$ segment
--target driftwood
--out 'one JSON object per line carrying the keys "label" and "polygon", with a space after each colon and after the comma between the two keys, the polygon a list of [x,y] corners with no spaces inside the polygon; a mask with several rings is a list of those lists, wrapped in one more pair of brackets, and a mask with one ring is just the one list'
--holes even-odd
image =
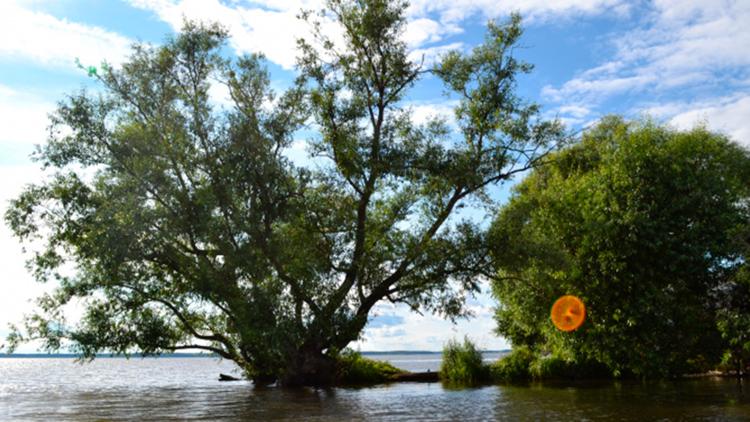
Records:
{"label": "driftwood", "polygon": [[240,378],[238,378],[228,375],[221,373],[220,373],[219,377],[219,381],[240,381]]}
{"label": "driftwood", "polygon": [[439,376],[438,372],[433,372],[429,371],[427,372],[407,372],[403,373],[395,374],[391,376],[390,380],[396,382],[439,382]]}
{"label": "driftwood", "polygon": [[[430,371],[426,372],[407,372],[395,374],[389,377],[389,381],[394,382],[425,382],[430,383],[439,381],[439,373]],[[219,381],[239,381],[242,379],[226,374],[220,373],[219,377]]]}

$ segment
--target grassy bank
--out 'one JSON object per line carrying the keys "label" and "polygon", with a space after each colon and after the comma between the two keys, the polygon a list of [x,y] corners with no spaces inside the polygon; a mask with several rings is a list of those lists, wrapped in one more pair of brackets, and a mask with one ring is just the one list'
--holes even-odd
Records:
{"label": "grassy bank", "polygon": [[339,384],[344,385],[370,385],[392,381],[397,376],[406,372],[394,366],[387,362],[366,358],[358,352],[351,350],[346,350],[338,356],[338,370],[337,379]]}
{"label": "grassy bank", "polygon": [[[442,353],[442,362],[438,372],[426,372],[414,373],[399,369],[389,363],[365,357],[357,352],[347,350],[339,355],[339,372],[337,377],[339,385],[351,385],[362,386],[393,382],[433,382],[440,381],[449,386],[469,386],[506,383],[510,382],[596,380],[639,378],[631,373],[615,373],[603,364],[589,361],[578,361],[551,354],[541,354],[526,347],[516,347],[510,353],[491,363],[484,363],[481,351],[467,338],[460,342],[452,339],[445,346]],[[731,368],[718,368],[697,366],[685,378],[705,375],[716,376],[720,375],[731,376]]]}
{"label": "grassy bank", "polygon": [[[602,363],[591,361],[583,361],[566,358],[553,354],[543,354],[535,353],[527,347],[522,347],[513,348],[512,352],[488,366],[491,382],[541,381],[548,380],[591,380],[614,379],[644,379],[644,376],[625,370],[616,372]],[[736,368],[723,362],[717,366],[703,361],[686,362],[682,372],[670,374],[665,372],[660,378],[687,378],[707,376],[736,376]]]}

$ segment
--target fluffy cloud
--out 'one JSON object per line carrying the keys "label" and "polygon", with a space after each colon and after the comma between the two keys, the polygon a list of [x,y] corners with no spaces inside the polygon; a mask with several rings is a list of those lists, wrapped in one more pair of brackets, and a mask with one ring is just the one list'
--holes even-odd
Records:
{"label": "fluffy cloud", "polygon": [[125,37],[98,27],[84,25],[57,18],[48,14],[32,11],[20,6],[11,0],[0,2],[0,56],[7,58],[16,58],[27,59],[46,65],[74,67],[76,58],[87,64],[99,64],[103,59],[117,65],[128,55],[131,40]]}
{"label": "fluffy cloud", "polygon": [[743,145],[750,147],[750,122],[747,118],[750,114],[750,94],[739,94],[718,98],[693,102],[675,102],[652,106],[644,109],[646,113],[655,117],[666,119],[674,126],[683,129],[688,129],[698,124],[706,124],[710,129],[722,132]]}
{"label": "fluffy cloud", "polygon": [[[0,226],[0,254],[3,258],[3,280],[5,288],[0,296],[0,330],[7,328],[8,324],[20,322],[24,314],[31,309],[33,300],[44,292],[50,290],[52,286],[36,283],[27,271],[24,264],[28,256],[22,252],[22,248],[17,239],[13,237],[8,227],[2,222]],[[38,181],[42,176],[42,172],[35,166],[0,166],[0,180],[4,180],[0,185],[0,216],[5,214],[9,200],[16,197],[26,184]],[[37,347],[32,345],[21,348],[22,352],[34,352]],[[4,338],[0,336],[0,344],[4,343]]]}
{"label": "fluffy cloud", "polygon": [[551,109],[543,114],[546,119],[557,119],[564,124],[570,127],[575,126],[588,126],[591,122],[591,117],[594,112],[590,108],[580,104],[566,104]]}
{"label": "fluffy cloud", "polygon": [[0,129],[0,150],[4,145],[15,144],[32,144],[44,142],[46,136],[46,128],[48,124],[48,115],[54,108],[54,103],[23,92],[18,91],[6,86],[0,85],[0,115],[3,119],[11,124],[2,125]]}
{"label": "fluffy cloud", "polygon": [[413,46],[419,46],[428,43],[441,41],[443,37],[447,35],[458,34],[462,32],[462,28],[455,24],[444,24],[425,17],[421,17],[410,20],[404,34],[404,39],[407,44]]}
{"label": "fluffy cloud", "polygon": [[547,86],[543,91],[544,96],[553,101],[573,103],[598,103],[614,95],[652,90],[663,92],[682,87],[727,87],[738,72],[746,78],[750,64],[750,31],[747,26],[750,16],[750,3],[737,1],[714,2],[697,0],[687,1],[659,0],[654,2],[638,28],[612,38],[616,53],[613,58],[594,68],[584,71],[559,87]]}
{"label": "fluffy cloud", "polygon": [[440,350],[451,339],[460,339],[468,335],[480,348],[493,350],[506,349],[510,347],[507,341],[493,334],[496,324],[490,315],[484,313],[468,320],[462,320],[455,324],[439,317],[427,314],[423,316],[409,311],[406,307],[398,307],[398,312],[403,314],[404,322],[400,325],[381,327],[367,327],[363,335],[363,339],[352,344],[351,348],[367,351],[408,350]]}
{"label": "fluffy cloud", "polygon": [[[469,319],[463,319],[454,324],[438,316],[429,314],[421,315],[412,311],[406,306],[387,303],[378,304],[374,311],[375,317],[371,320],[364,332],[361,340],[350,345],[352,348],[367,351],[407,350],[441,350],[447,341],[454,338],[461,339],[468,335],[481,349],[496,350],[511,348],[508,342],[494,334],[496,324],[493,318],[495,301],[489,293],[489,286],[483,285],[483,292],[468,301],[467,308],[475,315]],[[387,323],[381,323],[384,317]]]}
{"label": "fluffy cloud", "polygon": [[458,101],[452,100],[437,100],[434,102],[411,102],[406,104],[406,107],[411,110],[412,117],[413,121],[419,124],[426,123],[429,119],[436,118],[444,119],[450,125],[455,126],[455,117],[454,108],[458,105]]}
{"label": "fluffy cloud", "polygon": [[[257,0],[243,3],[237,2],[226,4],[216,0],[128,0],[133,6],[152,11],[176,30],[182,26],[184,18],[220,22],[228,27],[232,36],[231,45],[238,53],[262,52],[273,62],[289,70],[295,65],[296,49],[296,39],[307,35],[307,28],[298,21],[297,15],[301,9],[320,9],[323,4],[322,0],[293,0],[283,1]],[[461,21],[473,15],[479,14],[487,18],[502,17],[515,10],[532,19],[554,16],[578,14],[597,14],[612,10],[620,12],[628,8],[623,0],[560,0],[554,2],[535,0],[514,4],[492,0],[470,0],[461,2],[453,0],[414,0],[408,10],[408,24],[403,37],[410,47],[416,49],[411,58],[418,60],[423,54],[427,63],[433,62],[436,55],[449,49],[462,47],[461,43],[450,43],[439,45],[429,45],[444,42],[445,38],[462,32]],[[337,38],[333,25],[329,25],[327,29]]]}
{"label": "fluffy cloud", "polygon": [[307,27],[300,24],[297,14],[303,9],[319,9],[323,2],[315,0],[305,1],[294,0],[286,2],[258,1],[249,7],[228,5],[216,0],[128,0],[133,6],[152,11],[161,19],[169,24],[176,30],[181,29],[184,19],[212,22],[220,22],[227,27],[231,35],[230,45],[239,53],[261,52],[271,61],[289,70],[294,66],[297,52],[295,40],[307,34]]}
{"label": "fluffy cloud", "polygon": [[510,12],[519,11],[525,18],[533,20],[542,20],[554,17],[577,15],[595,15],[611,11],[620,14],[626,13],[629,9],[627,1],[621,0],[526,0],[522,2],[513,2],[493,0],[466,0],[462,1],[450,0],[411,0],[409,11],[411,16],[419,16],[430,13],[438,14],[442,22],[449,23],[459,22],[477,14],[483,17],[492,19],[507,16]]}
{"label": "fluffy cloud", "polygon": [[[294,66],[297,53],[296,40],[301,37],[309,37],[309,27],[301,23],[297,16],[301,9],[317,10],[323,6],[323,2],[316,0],[303,1],[295,0],[282,2],[264,1],[257,1],[245,6],[224,4],[216,0],[129,0],[133,6],[152,11],[176,30],[180,29],[185,19],[220,22],[229,29],[231,36],[231,45],[238,53],[261,52],[270,60],[286,69],[290,69]],[[423,16],[410,19],[404,34],[404,39],[411,48],[442,41],[445,37],[463,32],[461,27],[455,24],[445,24]],[[432,63],[437,55],[445,50],[461,47],[460,42],[415,50],[413,58],[419,61],[424,54],[426,63]],[[334,39],[342,40],[335,26],[328,22],[323,30]]]}

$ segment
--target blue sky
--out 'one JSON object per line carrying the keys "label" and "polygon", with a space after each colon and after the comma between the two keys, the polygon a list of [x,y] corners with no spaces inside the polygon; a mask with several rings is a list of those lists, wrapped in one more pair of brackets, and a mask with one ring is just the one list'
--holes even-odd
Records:
{"label": "blue sky", "polygon": [[[592,124],[605,114],[618,113],[630,117],[648,115],[682,129],[703,123],[750,147],[750,1],[682,0],[639,1],[635,0],[414,0],[408,10],[409,22],[404,36],[416,59],[423,56],[428,62],[450,49],[467,50],[481,41],[487,19],[505,19],[512,10],[522,13],[526,32],[515,55],[537,66],[534,72],[519,79],[520,94],[541,104],[547,117],[558,117],[574,130]],[[305,35],[306,27],[294,18],[300,8],[318,8],[320,0],[33,0],[25,1],[3,0],[0,4],[0,213],[4,213],[8,199],[18,194],[24,184],[39,180],[43,175],[28,158],[35,144],[44,143],[47,115],[64,95],[82,87],[98,89],[75,64],[76,57],[89,66],[106,60],[116,66],[127,58],[129,45],[136,41],[158,44],[181,26],[183,18],[220,21],[231,30],[228,55],[259,51],[266,55],[275,88],[284,88],[294,76],[295,38]],[[430,315],[417,315],[397,306],[381,305],[358,346],[365,350],[419,349],[438,350],[447,339],[468,334],[484,348],[508,348],[506,341],[493,334],[492,300],[486,292],[469,301],[476,318],[455,325]],[[50,288],[35,284],[25,270],[22,249],[4,226],[0,228],[0,259],[4,291],[0,298],[0,336],[7,323],[17,321],[30,305],[29,299]],[[433,115],[451,117],[451,104],[435,79],[426,78],[417,85],[407,100],[417,120]],[[301,141],[290,154],[302,162],[305,157]],[[225,95],[217,89],[213,98],[221,104]],[[504,188],[498,194],[501,201],[507,194]]]}

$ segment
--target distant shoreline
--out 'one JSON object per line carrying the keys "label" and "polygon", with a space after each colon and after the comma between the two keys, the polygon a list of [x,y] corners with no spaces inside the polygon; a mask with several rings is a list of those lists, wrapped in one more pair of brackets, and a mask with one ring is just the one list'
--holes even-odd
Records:
{"label": "distant shoreline", "polygon": [[[0,353],[0,359],[29,358],[43,359],[58,358],[78,358],[80,355],[69,353],[16,353],[10,354],[4,353]],[[397,351],[365,351],[359,352],[363,355],[372,356],[407,355],[441,355],[442,351],[409,351],[399,350]],[[207,353],[178,353],[164,354],[156,356],[151,355],[143,357],[135,353],[128,358],[205,358],[218,357],[218,355]],[[120,355],[101,354],[95,358],[120,359],[124,359],[128,357]],[[485,350],[481,353],[503,353],[510,352],[510,349],[502,350]]]}

